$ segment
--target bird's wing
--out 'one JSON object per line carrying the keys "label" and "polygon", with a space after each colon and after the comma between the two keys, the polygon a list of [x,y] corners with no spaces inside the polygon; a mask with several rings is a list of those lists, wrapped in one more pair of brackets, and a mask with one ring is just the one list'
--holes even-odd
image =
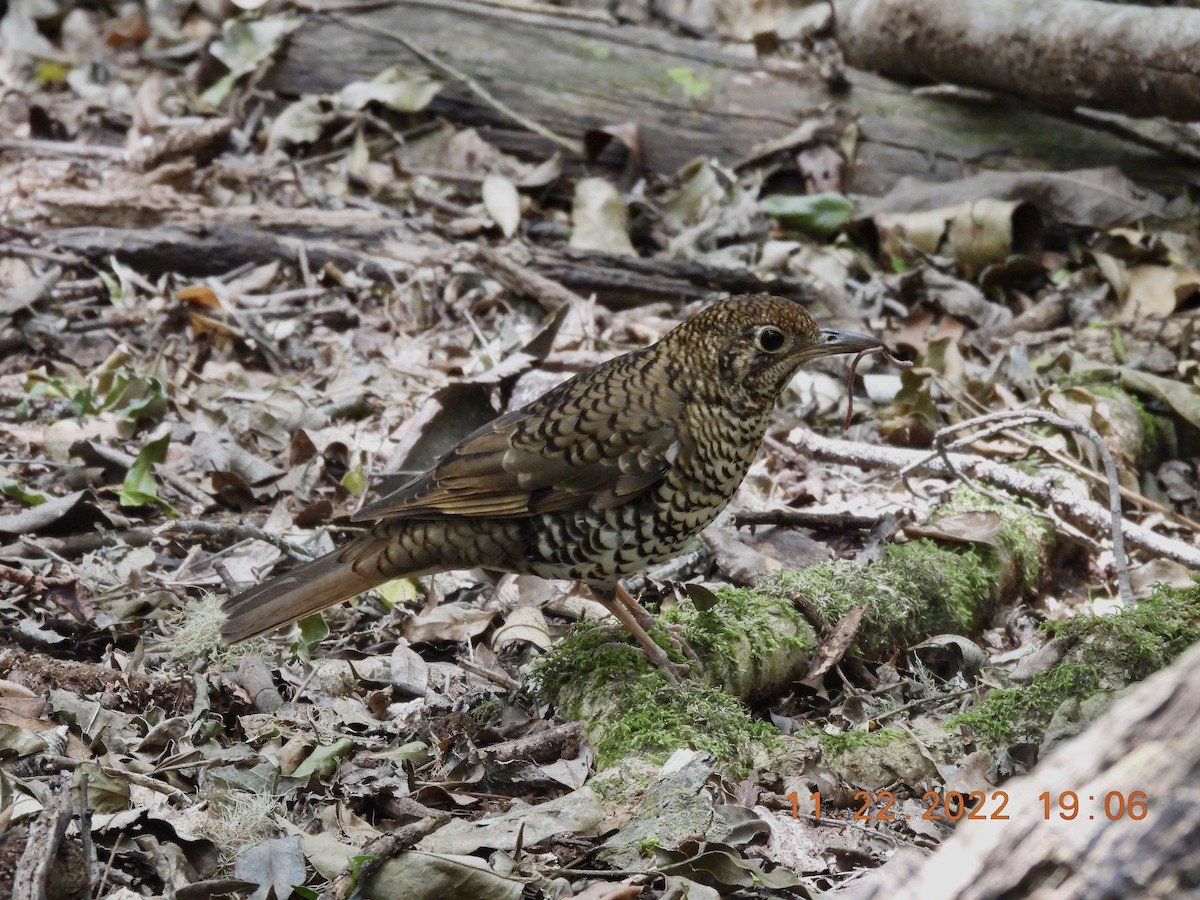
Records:
{"label": "bird's wing", "polygon": [[625,503],[652,489],[663,478],[679,450],[678,404],[659,393],[651,405],[645,397],[617,396],[599,380],[595,389],[568,382],[523,409],[505,414],[471,434],[427,471],[355,514],[356,521],[401,517],[422,518],[458,516],[509,518],[586,508],[603,509]]}

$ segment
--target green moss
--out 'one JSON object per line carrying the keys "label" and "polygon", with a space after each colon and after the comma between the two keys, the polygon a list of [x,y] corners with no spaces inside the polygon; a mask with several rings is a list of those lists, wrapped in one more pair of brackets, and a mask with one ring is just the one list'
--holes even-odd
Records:
{"label": "green moss", "polygon": [[1200,573],[1193,575],[1197,585],[1187,589],[1177,589],[1161,584],[1155,586],[1151,596],[1113,615],[1101,616],[1076,616],[1068,620],[1046,623],[1043,628],[1063,642],[1068,652],[1113,672],[1125,683],[1140,680],[1168,665],[1188,647],[1200,640]]}
{"label": "green moss", "polygon": [[[541,699],[562,704],[562,698],[575,693],[572,689],[582,681],[605,683],[641,678],[647,675],[658,675],[639,650],[629,642],[629,636],[599,622],[582,622],[555,651],[537,662],[531,671],[534,688]],[[682,653],[665,641],[661,644],[675,662],[683,662]],[[568,706],[561,711],[570,718],[579,718],[581,710],[576,706]]]}
{"label": "green moss", "polygon": [[999,514],[999,526],[993,545],[985,543],[957,544],[921,539],[904,544],[886,546],[880,559],[866,566],[848,561],[836,561],[804,569],[786,571],[764,581],[761,587],[776,596],[802,595],[816,608],[827,626],[832,626],[858,605],[867,606],[854,648],[859,652],[879,656],[938,632],[969,633],[978,630],[992,610],[996,597],[1036,582],[1054,540],[1053,526],[1015,501],[1008,503],[991,499],[964,487],[939,509],[939,518],[955,514],[981,511]]}
{"label": "green moss", "polygon": [[[960,486],[947,503],[940,507],[937,518],[963,513],[981,511],[997,513],[1000,517],[1000,527],[997,541],[1001,552],[1008,553],[1017,565],[1018,578],[1026,586],[1034,586],[1040,577],[1043,559],[1054,545],[1054,524],[1046,517],[1037,515],[1017,499],[997,490],[995,500],[966,486]],[[987,562],[995,566],[1003,562],[996,558],[994,549],[984,545],[978,545]],[[1038,475],[1045,477],[1045,471],[1038,471]]]}
{"label": "green moss", "polygon": [[874,731],[854,730],[830,734],[814,726],[804,729],[804,734],[815,737],[821,746],[824,754],[831,755],[841,755],[863,747],[882,747],[898,739],[903,740],[909,737],[899,729],[882,729]]}
{"label": "green moss", "polygon": [[638,851],[643,855],[649,857],[653,856],[660,846],[660,840],[656,837],[651,836],[641,840],[637,844]]}
{"label": "green moss", "polygon": [[1101,688],[1101,672],[1093,666],[1069,662],[1064,662],[1036,676],[1025,687],[994,691],[971,711],[952,717],[947,727],[969,726],[990,743],[997,744],[1020,739],[1039,741],[1052,715],[1069,698],[1085,699],[1096,693]]}
{"label": "green moss", "polygon": [[472,718],[481,723],[487,723],[498,717],[504,711],[504,704],[498,697],[492,696],[480,701],[475,707],[470,710],[470,714]]}
{"label": "green moss", "polygon": [[[779,734],[768,722],[754,720],[739,701],[722,690],[693,681],[681,686],[672,683],[648,664],[639,649],[623,642],[628,636],[611,628],[589,625],[578,628],[562,645],[534,668],[532,682],[540,700],[558,705],[563,716],[588,722],[588,736],[602,768],[634,753],[660,761],[677,748],[686,747],[709,753],[743,771],[765,750],[781,745]],[[602,706],[604,721],[598,721],[594,710]],[[672,657],[677,658],[678,650],[670,650]]]}
{"label": "green moss", "polygon": [[[751,659],[762,661],[782,647],[803,650],[812,649],[812,644],[804,630],[794,627],[803,617],[790,606],[781,606],[777,599],[749,589],[726,587],[714,592],[720,603],[705,610],[681,614],[679,607],[663,616],[664,622],[683,624],[686,638],[696,646],[705,646],[722,655],[737,652],[746,633],[756,636],[750,647]],[[791,627],[779,628],[780,618],[786,618]]]}
{"label": "green moss", "polygon": [[970,547],[946,546],[925,538],[902,545],[886,545],[881,560],[866,566],[842,560],[798,570],[787,570],[764,582],[764,589],[785,597],[800,593],[818,610],[824,623],[831,627],[858,605],[867,605],[855,648],[865,654],[883,654],[933,633],[946,632],[961,633],[975,631],[991,606],[988,602],[993,576],[977,551]]}
{"label": "green moss", "polygon": [[1033,678],[1028,685],[993,692],[972,710],[951,719],[949,726],[968,725],[993,744],[1020,739],[1040,740],[1052,716],[1068,700],[1083,701],[1099,693],[1115,691],[1144,678],[1171,663],[1188,647],[1200,640],[1200,575],[1196,575],[1197,586],[1181,590],[1158,584],[1150,597],[1111,616],[1082,615],[1060,622],[1047,623],[1043,627],[1063,645],[1064,661]]}
{"label": "green moss", "polygon": [[651,783],[652,777],[648,774],[624,767],[619,767],[600,774],[587,783],[601,801],[620,806],[628,806],[636,803]]}
{"label": "green moss", "polygon": [[705,674],[706,681],[740,697],[748,697],[756,691],[772,693],[788,678],[795,658],[814,648],[812,629],[790,603],[781,602],[779,597],[762,591],[725,587],[714,591],[713,596],[718,602],[706,609],[698,610],[690,600],[664,613],[661,620],[664,625],[680,625],[682,635],[709,667]]}
{"label": "green moss", "polygon": [[605,726],[603,737],[595,747],[601,766],[630,754],[646,754],[658,760],[681,746],[709,753],[738,767],[747,767],[759,749],[781,743],[777,730],[767,722],[751,719],[743,704],[718,689],[692,686],[683,689],[661,682],[656,673],[652,681],[644,678],[635,683],[614,685],[618,708],[627,710]]}

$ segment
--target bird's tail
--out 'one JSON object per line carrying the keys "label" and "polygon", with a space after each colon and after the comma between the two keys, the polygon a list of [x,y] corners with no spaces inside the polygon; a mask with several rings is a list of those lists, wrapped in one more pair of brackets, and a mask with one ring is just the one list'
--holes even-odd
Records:
{"label": "bird's tail", "polygon": [[227,619],[220,634],[225,642],[233,643],[247,639],[292,622],[358,595],[394,577],[391,567],[380,564],[388,543],[387,539],[368,534],[341,548],[302,565],[280,576],[246,590],[227,600],[223,607]]}

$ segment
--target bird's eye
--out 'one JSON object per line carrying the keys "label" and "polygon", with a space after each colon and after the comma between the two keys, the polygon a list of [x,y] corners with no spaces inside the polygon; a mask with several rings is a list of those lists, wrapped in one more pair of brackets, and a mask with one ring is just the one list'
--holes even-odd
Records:
{"label": "bird's eye", "polygon": [[774,353],[779,351],[783,346],[785,342],[785,336],[779,329],[773,326],[763,326],[756,333],[755,341],[758,348],[763,351],[769,353]]}

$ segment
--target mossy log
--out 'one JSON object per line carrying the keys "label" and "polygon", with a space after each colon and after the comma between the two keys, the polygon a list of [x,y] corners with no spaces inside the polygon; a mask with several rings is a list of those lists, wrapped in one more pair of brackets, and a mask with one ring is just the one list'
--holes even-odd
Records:
{"label": "mossy log", "polygon": [[[601,625],[580,629],[542,662],[536,671],[540,692],[566,718],[584,721],[587,737],[605,765],[629,753],[664,753],[687,745],[745,765],[754,759],[774,729],[749,717],[745,703],[781,695],[809,673],[818,645],[849,614],[861,615],[849,652],[878,659],[939,632],[977,633],[999,605],[1035,582],[1056,544],[1054,529],[1018,505],[1003,506],[963,489],[941,515],[980,514],[994,518],[995,527],[984,543],[952,543],[924,539],[886,547],[881,559],[867,565],[842,560],[778,573],[752,590],[726,588],[715,591],[718,602],[701,610],[689,601],[663,615],[663,623],[676,626],[700,657],[704,668],[678,687],[648,665],[615,626]],[[666,632],[657,635],[665,645],[670,640]]]}

